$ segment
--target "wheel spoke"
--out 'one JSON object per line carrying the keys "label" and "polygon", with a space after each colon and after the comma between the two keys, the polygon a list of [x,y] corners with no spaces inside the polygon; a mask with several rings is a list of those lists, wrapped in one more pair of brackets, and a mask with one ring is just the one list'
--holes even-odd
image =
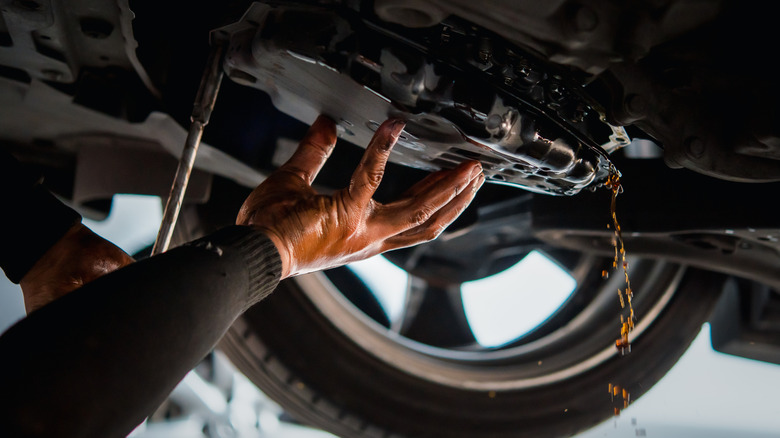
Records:
{"label": "wheel spoke", "polygon": [[346,298],[361,311],[378,323],[386,327],[390,327],[390,321],[386,312],[375,296],[359,276],[346,267],[340,267],[329,270],[325,273],[328,277],[339,289]]}
{"label": "wheel spoke", "polygon": [[401,321],[397,322],[393,328],[400,334],[410,339],[433,346],[442,347],[461,347],[475,345],[476,341],[468,323],[463,307],[459,284],[452,284],[444,286],[435,286],[418,277],[410,277],[405,308]]}

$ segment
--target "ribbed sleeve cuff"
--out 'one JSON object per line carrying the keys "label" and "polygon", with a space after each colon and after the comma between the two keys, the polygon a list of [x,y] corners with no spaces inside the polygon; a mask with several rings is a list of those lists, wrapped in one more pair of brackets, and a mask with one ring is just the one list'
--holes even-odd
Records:
{"label": "ribbed sleeve cuff", "polygon": [[245,262],[249,281],[247,301],[247,308],[262,300],[272,293],[280,281],[282,266],[280,255],[275,245],[265,234],[250,227],[242,226],[231,226],[219,230],[201,239],[194,241],[189,245],[212,245],[216,247],[228,247],[237,251]]}

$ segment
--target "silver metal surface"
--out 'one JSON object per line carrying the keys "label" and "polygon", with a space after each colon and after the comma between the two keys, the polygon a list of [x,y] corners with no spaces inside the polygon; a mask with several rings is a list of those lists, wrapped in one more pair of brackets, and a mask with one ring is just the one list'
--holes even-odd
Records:
{"label": "silver metal surface", "polygon": [[[602,287],[597,302],[592,303],[586,312],[571,321],[569,325],[549,336],[525,345],[502,350],[472,352],[438,348],[418,343],[386,329],[354,307],[325,275],[319,272],[296,277],[294,281],[302,285],[308,297],[342,332],[379,359],[388,363],[403,361],[406,372],[430,381],[456,388],[485,391],[494,390],[513,390],[539,387],[571,378],[592,369],[619,354],[611,342],[603,348],[594,349],[581,359],[558,369],[537,367],[523,368],[521,358],[538,348],[545,348],[570,336],[583,328],[591,320],[602,318],[594,313],[605,309],[604,303],[616,301],[614,284],[620,282],[619,276]],[[648,305],[632,334],[632,340],[638,339],[653,323],[670,302],[685,271],[685,267],[658,264],[648,271],[648,281],[663,276],[671,281],[657,282],[652,293],[658,298]],[[510,361],[518,358],[518,364],[498,366],[490,371],[468,367],[469,362],[476,363]]]}
{"label": "silver metal surface", "polygon": [[[405,119],[406,126],[390,156],[391,162],[428,171],[451,168],[466,160],[480,160],[488,182],[510,185],[545,194],[572,195],[587,187],[601,183],[609,173],[607,153],[628,143],[625,132],[606,123],[595,108],[589,107],[579,94],[579,87],[546,70],[546,66],[516,48],[497,50],[498,42],[479,37],[476,31],[464,27],[463,33],[449,36],[448,43],[435,54],[417,51],[416,40],[390,43],[380,37],[382,33],[328,12],[254,3],[240,22],[215,30],[215,35],[229,45],[225,55],[224,69],[231,81],[267,92],[278,109],[306,123],[311,123],[320,114],[326,114],[338,122],[342,138],[364,148],[380,124],[390,117]],[[509,71],[497,64],[500,56],[517,65]],[[479,48],[478,53],[470,55],[469,44]],[[359,40],[361,44],[349,45],[352,40]]]}
{"label": "silver metal surface", "polygon": [[208,60],[195,101],[192,116],[192,121],[169,196],[166,203],[159,233],[152,250],[152,256],[161,253],[168,249],[171,239],[194,164],[204,127],[208,122],[216,100],[223,74],[221,67],[222,56],[224,48],[220,43],[213,47]]}

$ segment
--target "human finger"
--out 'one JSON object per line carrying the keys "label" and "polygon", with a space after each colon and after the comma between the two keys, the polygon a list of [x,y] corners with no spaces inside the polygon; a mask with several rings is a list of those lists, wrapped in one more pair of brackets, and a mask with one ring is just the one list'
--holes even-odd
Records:
{"label": "human finger", "polygon": [[310,127],[295,152],[286,163],[281,166],[279,170],[284,172],[288,172],[298,176],[304,180],[307,184],[311,184],[332,152],[337,140],[336,126],[332,119],[321,114]]}
{"label": "human finger", "polygon": [[457,196],[431,216],[427,221],[420,225],[385,240],[384,247],[384,251],[406,247],[436,239],[453,221],[462,214],[474,198],[478,190],[483,184],[485,180],[484,175],[481,175],[471,181],[467,187]]}
{"label": "human finger", "polygon": [[451,169],[437,171],[429,175],[407,190],[402,196],[402,198],[418,196],[429,191],[441,180],[448,177],[454,173],[471,172],[474,168],[478,173],[482,170],[480,161],[466,161]]}
{"label": "human finger", "polygon": [[408,196],[404,196],[399,200],[382,206],[378,213],[379,218],[388,226],[390,234],[396,234],[421,225],[428,221],[434,214],[466,190],[475,179],[482,174],[481,165],[477,162],[468,162],[451,170],[441,171],[430,175],[407,191]]}
{"label": "human finger", "polygon": [[404,121],[391,119],[384,122],[376,131],[351,179],[348,191],[350,198],[360,205],[367,204],[380,184],[390,152],[405,125]]}

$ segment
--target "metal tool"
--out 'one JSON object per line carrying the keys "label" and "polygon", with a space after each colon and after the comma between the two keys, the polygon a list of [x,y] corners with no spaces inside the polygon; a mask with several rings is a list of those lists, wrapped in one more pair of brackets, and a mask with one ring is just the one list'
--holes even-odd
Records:
{"label": "metal tool", "polygon": [[177,169],[171,190],[166,203],[160,228],[152,251],[152,255],[160,254],[168,249],[194,164],[203,131],[209,120],[213,110],[223,75],[221,64],[224,50],[224,44],[218,44],[213,46],[197,92],[191,117],[191,124]]}

